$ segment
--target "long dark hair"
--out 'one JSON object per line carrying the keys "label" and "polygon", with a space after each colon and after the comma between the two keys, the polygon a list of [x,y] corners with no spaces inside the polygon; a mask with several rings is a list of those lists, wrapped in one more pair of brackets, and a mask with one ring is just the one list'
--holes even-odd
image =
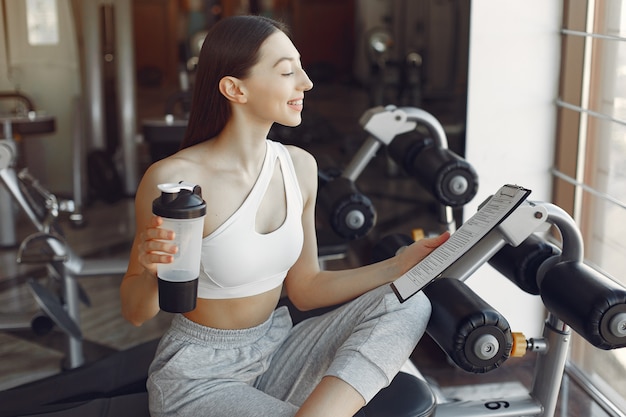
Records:
{"label": "long dark hair", "polygon": [[187,129],[181,145],[181,150],[214,137],[222,130],[231,114],[230,104],[219,90],[219,81],[225,76],[232,76],[238,78],[245,78],[249,73],[250,68],[258,62],[260,48],[265,39],[278,31],[288,32],[282,23],[261,16],[242,15],[225,18],[216,23],[208,32],[200,52]]}

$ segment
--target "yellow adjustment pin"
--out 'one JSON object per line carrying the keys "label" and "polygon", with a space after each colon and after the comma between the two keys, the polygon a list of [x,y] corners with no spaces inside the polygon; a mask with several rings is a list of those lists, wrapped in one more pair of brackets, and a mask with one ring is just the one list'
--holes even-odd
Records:
{"label": "yellow adjustment pin", "polygon": [[527,350],[527,343],[526,338],[523,333],[517,332],[512,332],[513,343],[510,355],[512,357],[523,357]]}
{"label": "yellow adjustment pin", "polygon": [[412,239],[415,241],[421,240],[421,239],[425,238],[425,233],[423,229],[421,228],[414,228],[416,229],[412,229]]}

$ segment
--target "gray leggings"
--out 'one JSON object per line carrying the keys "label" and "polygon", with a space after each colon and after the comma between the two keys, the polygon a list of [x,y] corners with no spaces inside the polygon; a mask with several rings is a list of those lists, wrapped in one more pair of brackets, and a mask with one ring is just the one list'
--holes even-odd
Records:
{"label": "gray leggings", "polygon": [[286,307],[278,308],[265,323],[253,328],[241,330],[221,330],[198,325],[181,315],[175,316],[169,329],[162,338],[150,369],[147,383],[151,416],[156,417],[172,416],[209,417],[294,416],[298,408],[324,376],[334,376],[352,385],[368,403],[378,391],[388,385],[412,352],[424,331],[430,316],[431,307],[427,298],[420,292],[402,305],[399,301],[386,284],[326,314],[308,319],[293,327]]}

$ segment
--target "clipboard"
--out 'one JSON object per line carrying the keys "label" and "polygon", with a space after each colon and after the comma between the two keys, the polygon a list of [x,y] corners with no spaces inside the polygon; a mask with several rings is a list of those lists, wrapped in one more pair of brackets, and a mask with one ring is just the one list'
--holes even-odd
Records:
{"label": "clipboard", "polygon": [[507,184],[503,186],[481,206],[477,212],[456,231],[450,237],[446,242],[437,248],[407,272],[390,284],[399,301],[403,303],[441,275],[450,266],[465,254],[476,244],[503,221],[527,198],[532,191],[520,186]]}

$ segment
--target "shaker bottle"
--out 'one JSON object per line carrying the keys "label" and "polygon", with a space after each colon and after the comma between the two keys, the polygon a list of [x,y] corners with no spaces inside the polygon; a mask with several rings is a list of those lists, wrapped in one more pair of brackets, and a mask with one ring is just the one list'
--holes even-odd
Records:
{"label": "shaker bottle", "polygon": [[174,243],[179,247],[172,263],[157,265],[158,288],[159,294],[159,305],[162,310],[174,313],[188,312],[194,309],[196,305],[203,227],[203,220],[206,213],[206,204],[201,195],[201,189],[197,185],[181,181],[177,183],[158,184],[158,188],[161,192],[161,196],[153,201],[152,209],[154,214],[163,218],[162,228],[174,231],[175,235]]}

